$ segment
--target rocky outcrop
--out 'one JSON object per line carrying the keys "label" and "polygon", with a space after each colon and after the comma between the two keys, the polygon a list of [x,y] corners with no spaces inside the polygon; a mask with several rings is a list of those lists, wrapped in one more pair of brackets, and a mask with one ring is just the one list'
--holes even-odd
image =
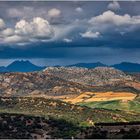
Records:
{"label": "rocky outcrop", "polygon": [[100,86],[112,84],[116,82],[126,81],[133,80],[132,76],[128,75],[127,75],[123,72],[119,70],[115,69],[111,67],[99,67],[92,69],[83,68],[73,67],[68,68],[64,67],[50,67],[46,69],[45,68],[44,72],[47,73],[58,76],[59,77],[63,79],[71,81],[76,82],[83,84],[95,86]]}
{"label": "rocky outcrop", "polygon": [[68,68],[64,67],[49,67],[43,71],[26,73],[4,73],[0,74],[0,95],[3,96],[26,96],[31,95],[31,96],[35,95],[42,96],[54,96],[71,95],[75,95],[79,94],[83,92],[98,91],[106,89],[111,91],[117,88],[117,90],[120,89],[119,91],[127,87],[132,87],[136,89],[140,90],[140,83],[134,83],[134,79],[133,76],[128,75],[121,71],[113,68],[105,67],[99,67],[92,69],[82,68],[72,67]]}
{"label": "rocky outcrop", "polygon": [[9,73],[1,74],[0,77],[0,95],[3,96],[24,96],[32,94],[44,95],[56,96],[60,95],[75,94],[81,93],[81,92],[90,90],[91,89],[87,86],[82,85],[77,83],[71,82],[49,74],[42,72],[33,72],[29,73]]}

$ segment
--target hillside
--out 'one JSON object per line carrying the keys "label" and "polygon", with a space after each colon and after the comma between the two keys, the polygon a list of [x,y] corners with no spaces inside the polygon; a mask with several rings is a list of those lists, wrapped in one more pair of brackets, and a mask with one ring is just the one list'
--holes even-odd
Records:
{"label": "hillside", "polygon": [[94,69],[77,68],[75,67],[68,68],[62,67],[58,68],[54,67],[52,67],[39,72],[17,73],[4,73],[0,74],[0,87],[1,85],[0,94],[2,96],[39,96],[51,98],[66,98],[76,96],[84,92],[106,92],[110,91],[119,92],[124,92],[139,93],[140,89],[140,83],[133,75],[131,76],[124,73],[123,72],[113,68],[102,67],[98,67]]}
{"label": "hillside", "polygon": [[20,114],[11,113],[13,114],[5,113],[0,113],[0,129],[1,127],[2,131],[0,131],[0,139],[42,139],[67,138],[71,138],[75,136],[76,134],[80,132],[80,129],[72,124],[62,119],[44,118],[44,117],[28,115]]}
{"label": "hillside", "polygon": [[84,93],[83,93],[79,95],[76,97],[72,98],[64,99],[64,101],[76,104],[76,103],[80,103],[80,102],[84,103],[99,102],[109,101],[120,100],[124,102],[130,101],[135,99],[137,95],[133,93],[129,92],[86,92]]}
{"label": "hillside", "polygon": [[82,85],[77,83],[70,82],[60,78],[53,75],[48,74],[43,72],[34,72],[30,73],[9,73],[1,74],[0,77],[0,87],[1,87],[0,91],[0,95],[3,96],[18,96],[37,95],[41,96],[46,95],[51,96],[66,95],[77,94],[82,92],[83,91],[90,91],[91,89],[91,87]]}
{"label": "hillside", "polygon": [[9,113],[24,114],[36,116],[37,115],[41,116],[52,117],[56,119],[63,119],[67,121],[79,126],[91,126],[95,124],[93,123],[108,122],[118,122],[135,121],[133,120],[138,121],[140,120],[140,116],[138,112],[133,114],[128,112],[116,110],[98,109],[92,109],[87,107],[77,106],[79,105],[74,105],[58,100],[49,99],[36,97],[32,98],[33,97],[0,97],[0,108],[1,112],[5,113]]}
{"label": "hillside", "polygon": [[127,81],[132,81],[133,79],[133,77],[125,74],[125,73],[119,70],[109,67],[99,67],[92,69],[83,68],[73,67],[69,68],[63,67],[51,67],[47,68],[43,71],[50,74],[59,76],[60,78],[75,82],[76,82],[88,85],[96,86],[111,85],[115,84],[117,81],[117,83]]}
{"label": "hillside", "polygon": [[[2,130],[0,133],[0,138],[5,139],[10,139],[8,138],[17,139],[26,138],[35,139],[42,139],[49,138],[47,139],[56,138],[63,138],[67,139],[74,138],[116,138],[116,134],[118,138],[133,138],[139,138],[139,132],[137,132],[139,126],[140,116],[140,112],[133,112],[117,110],[113,110],[97,108],[92,109],[84,106],[74,105],[64,102],[57,100],[47,99],[43,98],[21,97],[0,97],[0,126]],[[132,129],[136,129],[131,134]]]}
{"label": "hillside", "polygon": [[[113,68],[103,67],[98,67],[94,69],[78,68],[74,67],[70,68],[59,67],[61,68],[54,67],[52,68],[48,68],[43,71],[38,72],[18,73],[4,73],[0,74],[0,121],[0,126],[3,130],[0,134],[0,138],[70,138],[91,138],[95,137],[100,138],[115,138],[116,134],[121,134],[120,138],[123,138],[122,132],[118,133],[117,129],[122,130],[122,127],[118,126],[113,127],[113,123],[128,122],[140,121],[140,99],[139,101],[140,85],[139,80],[132,74],[128,75],[121,71]],[[110,130],[106,126],[102,125],[98,127],[92,127],[102,123],[111,123]],[[127,137],[127,131],[126,129],[124,136]],[[114,133],[110,132],[114,127]],[[13,120],[17,120],[14,123]],[[42,124],[38,124],[39,121]],[[133,136],[137,136],[137,132],[136,134]]]}
{"label": "hillside", "polygon": [[96,108],[97,110],[97,108],[101,109],[101,108],[113,110],[119,110],[117,109],[122,110],[129,112],[132,112],[132,116],[134,112],[140,112],[140,102],[136,100],[130,100],[126,101],[118,100],[111,100],[109,101],[94,101],[86,102],[76,103],[82,106],[86,106],[92,108]]}
{"label": "hillside", "polygon": [[1,132],[0,130],[0,138],[3,139],[54,139],[74,139],[72,138],[79,139],[96,139],[100,138],[109,139],[113,139],[120,138],[118,139],[129,138],[134,138],[132,139],[140,138],[140,131],[139,126],[140,128],[140,123],[138,122],[134,122],[108,123],[99,123],[94,126],[83,128],[84,127],[79,127],[71,123],[70,123],[63,119],[55,119],[50,117],[48,118],[37,116],[19,114],[11,113],[13,114],[5,113],[0,113],[0,126],[2,130]]}

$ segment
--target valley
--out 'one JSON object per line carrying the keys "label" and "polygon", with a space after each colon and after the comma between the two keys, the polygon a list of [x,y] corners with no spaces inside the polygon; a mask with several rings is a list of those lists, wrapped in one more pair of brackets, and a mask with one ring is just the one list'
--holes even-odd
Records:
{"label": "valley", "polygon": [[[23,73],[17,72],[11,73],[0,73],[0,115],[13,116],[12,113],[16,117],[20,116],[31,117],[35,121],[37,116],[43,118],[47,121],[51,122],[52,125],[44,124],[48,127],[46,131],[46,126],[40,126],[41,130],[36,130],[36,125],[32,130],[32,132],[28,131],[29,132],[24,133],[24,137],[32,138],[35,136],[39,138],[44,138],[44,133],[46,134],[45,136],[49,138],[89,138],[94,136],[96,137],[100,136],[101,137],[114,138],[118,131],[111,134],[111,131],[105,133],[108,135],[104,135],[105,130],[98,126],[98,124],[103,123],[102,126],[104,129],[104,123],[110,124],[110,127],[118,123],[131,123],[140,121],[140,81],[135,75],[131,74],[130,75],[119,70],[113,68],[103,67],[98,67],[94,69],[80,68],[71,67],[67,68],[63,67],[49,67],[49,68],[42,70],[44,71]],[[8,131],[12,134],[7,137],[2,133],[0,137],[5,138],[14,138],[13,131],[7,125],[8,129],[4,131],[6,132]],[[58,127],[54,129],[54,124],[58,124]],[[95,136],[98,130],[99,135]],[[17,125],[17,124],[12,123],[13,126]],[[20,137],[18,134],[15,138]],[[63,129],[64,133],[59,129]],[[121,139],[124,135],[120,135]],[[127,132],[130,130],[123,130]],[[0,124],[3,124],[3,120]],[[48,133],[48,128],[50,129]],[[35,125],[36,123],[32,123]],[[18,126],[16,126],[17,130]],[[130,129],[131,132],[131,126]]]}

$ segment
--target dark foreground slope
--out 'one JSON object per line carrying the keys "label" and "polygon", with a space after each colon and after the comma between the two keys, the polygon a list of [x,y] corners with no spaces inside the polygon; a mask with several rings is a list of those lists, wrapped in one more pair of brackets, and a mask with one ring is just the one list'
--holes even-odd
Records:
{"label": "dark foreground slope", "polygon": [[15,114],[1,113],[0,116],[0,138],[3,139],[22,139],[47,139],[56,138],[54,139],[63,138],[79,138],[81,139],[90,138],[94,139],[99,138],[127,138],[131,138],[135,139],[136,138],[140,138],[140,124],[139,122],[127,123],[103,123],[95,124],[94,126],[90,127],[83,127],[77,126],[63,119],[55,119],[50,117],[48,118],[36,116],[27,115],[19,114]]}
{"label": "dark foreground slope", "polygon": [[79,133],[80,131],[80,129],[72,124],[62,119],[44,118],[45,117],[34,116],[19,114],[15,114],[1,113],[0,116],[0,139],[41,139],[60,138],[71,138],[77,134],[75,133]]}
{"label": "dark foreground slope", "polygon": [[139,139],[140,137],[140,122],[132,122],[128,123],[101,123],[95,124],[95,126],[94,127],[90,127],[83,130],[83,129],[76,135],[78,138],[95,139]]}
{"label": "dark foreground slope", "polygon": [[[1,97],[0,100],[0,138],[7,138],[5,139],[14,138],[19,138],[17,139],[26,138],[31,138],[29,139],[36,138],[34,139],[46,138],[50,139],[51,138],[99,138],[140,138],[140,123],[139,125],[140,117],[140,113],[130,113],[123,111],[116,110],[96,109],[91,109],[86,107],[82,107],[77,105],[72,105],[61,101],[49,99],[42,98],[20,97]],[[133,122],[137,120],[137,123]]]}

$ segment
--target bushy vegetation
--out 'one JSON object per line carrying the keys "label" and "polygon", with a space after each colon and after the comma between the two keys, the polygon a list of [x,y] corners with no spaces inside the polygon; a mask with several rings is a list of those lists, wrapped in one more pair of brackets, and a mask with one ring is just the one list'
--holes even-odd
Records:
{"label": "bushy vegetation", "polygon": [[137,123],[104,123],[96,124],[95,126],[89,127],[88,126],[84,127],[78,126],[71,123],[66,120],[62,119],[58,119],[50,117],[48,118],[30,115],[17,114],[9,113],[0,113],[0,138],[3,139],[31,139],[56,139],[60,138],[67,139],[76,138],[81,139],[90,138],[94,139],[101,138],[140,138],[140,125],[137,121]]}
{"label": "bushy vegetation", "polygon": [[57,100],[48,99],[42,98],[20,97],[1,97],[0,100],[0,111],[3,112],[11,113],[15,113],[19,114],[20,113],[25,114],[36,115],[40,116],[57,118],[66,120],[71,123],[75,125],[80,126],[86,122],[86,125],[90,126],[100,122],[119,122],[123,121],[140,120],[140,116],[139,113],[133,115],[123,111],[115,110],[114,111],[105,109],[94,109],[86,107],[82,107],[77,105],[74,105]]}
{"label": "bushy vegetation", "polygon": [[3,139],[12,138],[18,139],[25,138],[23,139],[31,138],[29,139],[37,138],[37,139],[41,138],[45,139],[46,138],[71,138],[75,136],[80,130],[81,129],[77,127],[63,119],[61,119],[47,118],[28,115],[8,113],[0,113],[0,134],[0,138],[5,138]]}

